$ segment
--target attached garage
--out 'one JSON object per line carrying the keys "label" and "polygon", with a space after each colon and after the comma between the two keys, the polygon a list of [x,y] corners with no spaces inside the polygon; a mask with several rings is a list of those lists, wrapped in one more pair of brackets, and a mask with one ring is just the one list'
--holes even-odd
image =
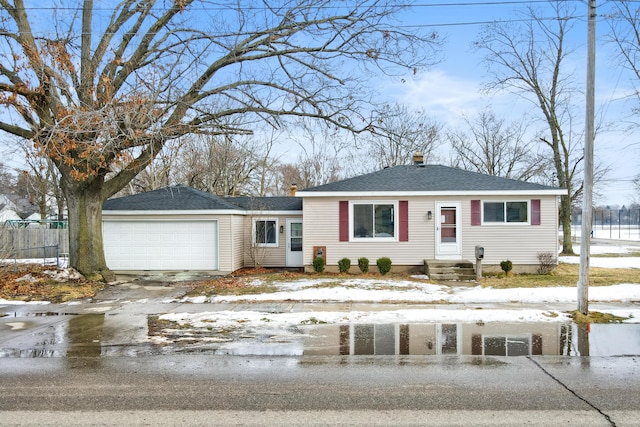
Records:
{"label": "attached garage", "polygon": [[107,266],[113,270],[150,270],[154,271],[165,270],[218,270],[219,265],[218,252],[218,222],[214,220],[152,220],[103,220],[103,238],[105,255]]}
{"label": "attached garage", "polygon": [[[290,234],[290,223],[299,230],[302,219],[302,199],[294,197],[222,197],[180,185],[133,195],[110,199],[104,202],[102,212],[103,245],[107,267],[117,273],[149,271],[201,271],[224,275],[246,266],[255,265],[251,255],[259,252],[262,266],[275,267],[290,266],[289,252],[294,252],[294,242],[302,236]],[[252,224],[261,220],[273,221],[276,225],[276,246],[254,247]]]}

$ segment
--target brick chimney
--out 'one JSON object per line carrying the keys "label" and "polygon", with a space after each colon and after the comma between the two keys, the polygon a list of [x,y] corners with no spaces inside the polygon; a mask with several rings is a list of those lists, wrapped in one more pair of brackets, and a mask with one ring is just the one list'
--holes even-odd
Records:
{"label": "brick chimney", "polygon": [[416,152],[413,156],[413,164],[416,165],[422,165],[424,160],[423,158],[423,154],[420,152]]}
{"label": "brick chimney", "polygon": [[296,193],[298,188],[296,183],[292,183],[290,187],[289,194],[289,195],[293,197]]}

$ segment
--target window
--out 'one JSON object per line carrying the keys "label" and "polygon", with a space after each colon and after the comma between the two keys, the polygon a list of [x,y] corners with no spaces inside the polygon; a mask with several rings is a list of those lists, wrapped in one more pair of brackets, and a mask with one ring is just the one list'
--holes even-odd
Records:
{"label": "window", "polygon": [[277,247],[277,220],[254,220],[254,244],[261,246],[266,246]]}
{"label": "window", "polygon": [[395,204],[391,203],[371,204],[373,203],[353,203],[352,228],[352,237],[357,238],[395,238]]}
{"label": "window", "polygon": [[524,356],[531,355],[531,336],[483,336],[483,354],[486,356]]}
{"label": "window", "polygon": [[514,201],[512,202],[483,202],[483,223],[528,223],[528,202],[524,201]]}

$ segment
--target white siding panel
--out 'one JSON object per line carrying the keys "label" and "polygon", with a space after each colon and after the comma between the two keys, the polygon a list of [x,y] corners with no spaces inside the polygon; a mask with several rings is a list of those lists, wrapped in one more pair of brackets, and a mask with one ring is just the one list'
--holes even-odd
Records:
{"label": "white siding panel", "polygon": [[[266,216],[264,217],[256,215],[257,216],[249,216],[245,217],[244,226],[244,234],[245,238],[243,244],[244,266],[250,267],[254,267],[254,260],[260,262],[261,266],[266,267],[286,267],[286,232],[280,233],[280,227],[286,227],[286,220],[290,218],[301,219],[301,215],[286,215]],[[277,229],[278,235],[277,237],[278,247],[253,247],[253,221],[258,219],[273,219],[277,220]]]}
{"label": "white siding panel", "polygon": [[[303,218],[304,224],[303,235],[304,261],[307,266],[313,262],[313,246],[327,246],[327,265],[335,266],[340,258],[349,257],[354,265],[358,257],[367,257],[372,265],[378,257],[389,256],[395,265],[422,265],[424,259],[434,258],[435,250],[435,218],[428,220],[426,215],[429,210],[435,215],[436,202],[449,202],[456,201],[461,203],[460,222],[461,220],[462,259],[475,260],[475,245],[485,246],[485,263],[496,264],[505,259],[510,259],[516,264],[538,264],[537,253],[543,251],[557,251],[557,197],[551,196],[530,198],[541,198],[541,225],[536,226],[512,224],[471,226],[471,200],[481,197],[401,197],[396,200],[408,200],[409,242],[339,242],[339,201],[347,199],[335,197],[304,199]],[[390,198],[353,197],[348,200],[390,200]],[[523,200],[522,197],[502,197],[501,200]]]}

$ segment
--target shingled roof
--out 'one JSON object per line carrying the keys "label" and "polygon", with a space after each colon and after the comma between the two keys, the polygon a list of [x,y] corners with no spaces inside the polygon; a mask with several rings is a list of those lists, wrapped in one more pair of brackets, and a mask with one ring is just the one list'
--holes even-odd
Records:
{"label": "shingled roof", "polygon": [[186,186],[178,185],[138,194],[108,200],[103,203],[103,210],[149,211],[158,210],[239,210],[238,206],[227,202],[224,198]]}
{"label": "shingled roof", "polygon": [[248,196],[222,197],[182,185],[178,185],[148,192],[107,200],[103,205],[103,210],[142,211],[167,210],[250,210],[275,211],[302,211],[302,199],[294,197],[252,197]]}
{"label": "shingled roof", "polygon": [[275,211],[302,211],[302,201],[300,198],[292,197],[262,197],[240,196],[234,197],[226,197],[225,200],[243,209],[248,210]]}
{"label": "shingled roof", "polygon": [[339,192],[351,193],[356,192],[394,192],[398,193],[413,192],[501,192],[514,191],[545,192],[552,191],[561,195],[563,190],[549,186],[488,175],[440,165],[430,165],[419,164],[415,165],[401,165],[327,184],[298,191],[302,195],[312,195],[312,193]]}

